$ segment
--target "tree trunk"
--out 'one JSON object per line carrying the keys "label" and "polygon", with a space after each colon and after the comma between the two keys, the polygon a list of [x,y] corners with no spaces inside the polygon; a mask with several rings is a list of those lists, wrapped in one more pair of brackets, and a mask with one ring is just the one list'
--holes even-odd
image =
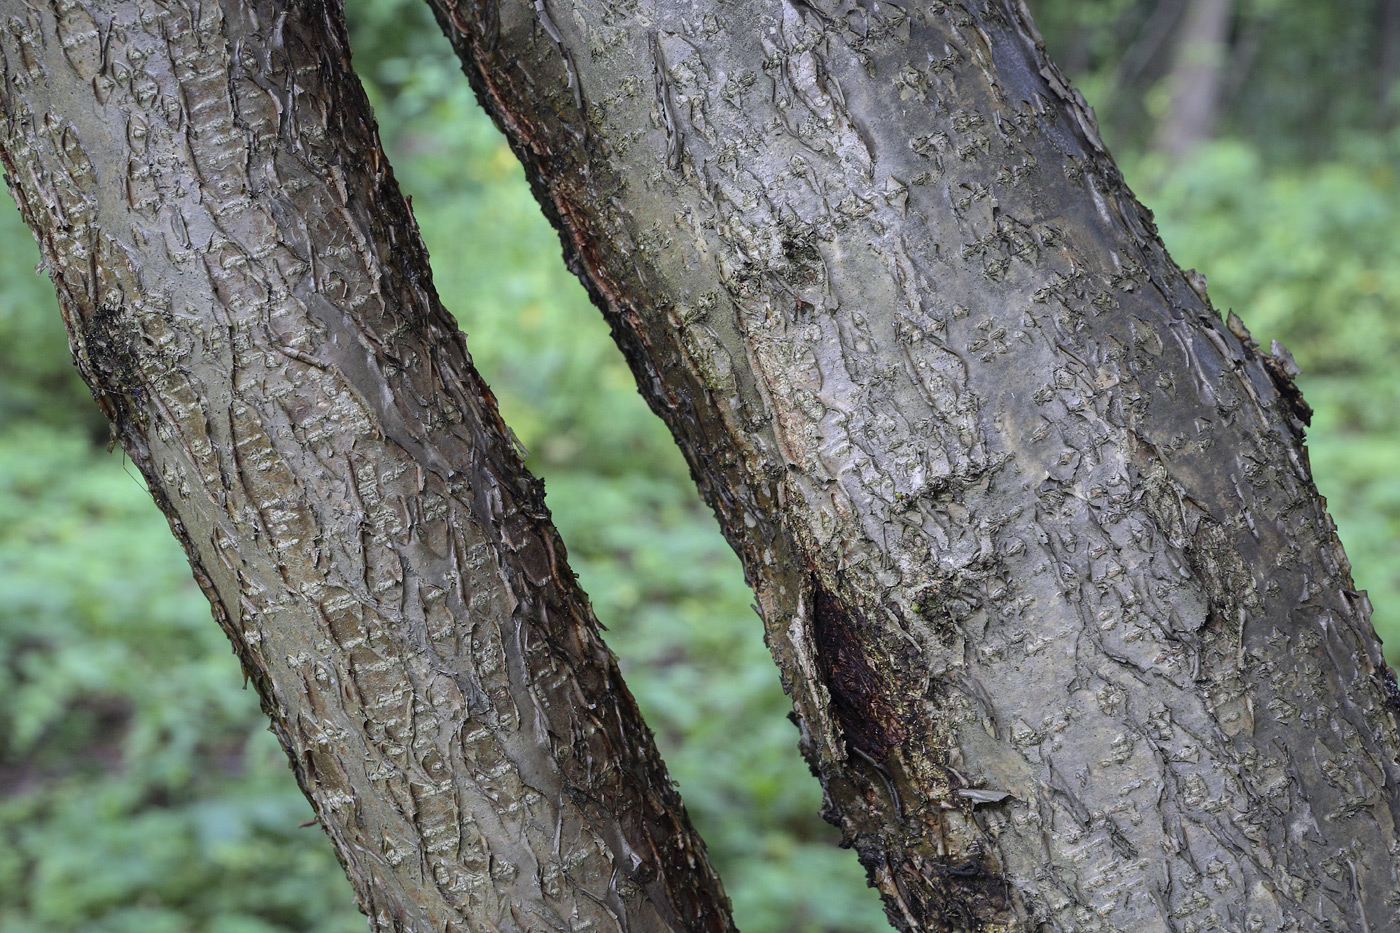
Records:
{"label": "tree trunk", "polygon": [[438,303],[418,233],[381,152],[372,116],[350,66],[338,5],[224,2],[25,3],[0,2],[0,151],[14,197],[36,234],[57,289],[79,367],[179,539],[376,931],[730,931],[725,898],[575,581],[543,504],[451,320]]}
{"label": "tree trunk", "polygon": [[1400,78],[1400,0],[1379,0],[1376,19],[1378,38],[1377,73],[1377,103],[1383,125],[1392,125],[1396,110],[1400,110],[1400,101],[1396,100],[1397,90],[1396,85]]}
{"label": "tree trunk", "polygon": [[432,0],[480,97],[510,137],[574,267],[608,318],[649,402],[668,422],[750,578],[828,809],[882,891],[892,921],[903,930],[1375,931],[1400,928],[1397,823],[1400,817],[1399,696],[1308,468],[1301,432],[1307,417],[1286,352],[1263,353],[1236,318],[1226,327],[1205,298],[1203,279],[1174,266],[1099,140],[1091,113],[1050,62],[1021,4],[820,0],[621,2],[612,0]]}
{"label": "tree trunk", "polygon": [[1215,124],[1227,54],[1232,0],[1190,0],[1180,32],[1174,44],[1173,65],[1166,81],[1170,99],[1167,111],[1157,128],[1153,148],[1176,160],[1184,158],[1211,135]]}

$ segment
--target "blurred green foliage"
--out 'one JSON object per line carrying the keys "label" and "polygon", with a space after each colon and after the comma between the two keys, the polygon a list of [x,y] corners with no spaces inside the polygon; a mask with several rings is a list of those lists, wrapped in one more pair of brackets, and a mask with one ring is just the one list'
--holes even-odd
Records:
{"label": "blurred green foliage", "polygon": [[[1221,75],[1220,125],[1224,135],[1249,143],[1271,163],[1340,156],[1357,132],[1375,132],[1394,127],[1397,114],[1396,59],[1399,23],[1387,21],[1382,11],[1388,0],[1227,0],[1231,11],[1227,55]],[[1176,35],[1193,0],[1026,0],[1054,58],[1095,108],[1117,155],[1145,145],[1168,103],[1166,75],[1170,68]]]}
{"label": "blurred green foliage", "polygon": [[[297,826],[311,815],[163,520],[120,453],[106,454],[106,426],[73,371],[49,282],[32,272],[38,253],[14,211],[0,212],[0,761],[0,933],[352,933],[366,928],[322,832]],[[697,497],[677,450],[644,405],[599,316],[559,261],[559,249],[504,142],[476,108],[447,48],[418,0],[363,0],[352,7],[356,61],[378,111],[385,141],[435,259],[435,281],[538,472],[578,570],[697,824],[711,846],[745,933],[834,933],[888,929],[853,855],[834,848],[834,832],[817,818],[821,792],[796,754],[796,737],[738,565]],[[1308,74],[1341,93],[1340,81],[1316,64],[1323,35],[1347,36],[1355,49],[1369,48],[1357,2],[1322,5],[1258,0],[1245,6],[1293,44],[1254,55],[1288,80],[1255,76],[1262,103],[1232,111],[1230,136],[1171,169],[1133,151],[1138,115],[1103,127],[1178,260],[1207,274],[1216,306],[1236,308],[1262,342],[1281,339],[1305,370],[1300,382],[1318,413],[1311,434],[1312,461],[1388,644],[1400,647],[1400,369],[1400,268],[1399,139],[1376,132],[1362,90],[1332,100],[1288,91]],[[1033,5],[1055,55],[1070,55],[1093,101],[1108,87],[1154,6],[1134,0],[1043,0]],[[1326,145],[1293,139],[1325,109]]]}

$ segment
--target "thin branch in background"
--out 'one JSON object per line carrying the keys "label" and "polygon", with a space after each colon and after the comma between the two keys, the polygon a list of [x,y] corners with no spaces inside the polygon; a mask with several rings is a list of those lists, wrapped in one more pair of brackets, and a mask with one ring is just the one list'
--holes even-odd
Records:
{"label": "thin branch in background", "polygon": [[1222,107],[1237,100],[1250,76],[1263,46],[1263,41],[1273,28],[1277,16],[1266,5],[1264,11],[1251,11],[1240,16],[1238,34],[1232,45],[1220,91],[1219,102]]}
{"label": "thin branch in background", "polygon": [[1376,92],[1382,126],[1393,124],[1397,108],[1396,82],[1400,75],[1400,0],[1378,0],[1377,20],[1379,44],[1377,64],[1377,77]]}
{"label": "thin branch in background", "polygon": [[1157,60],[1167,40],[1176,28],[1186,4],[1185,0],[1159,0],[1151,14],[1143,24],[1136,39],[1123,53],[1114,87],[1125,87],[1138,80],[1152,63]]}
{"label": "thin branch in background", "polygon": [[1168,154],[1175,161],[1182,159],[1212,135],[1218,114],[1223,70],[1229,48],[1229,32],[1234,9],[1233,0],[1191,0],[1186,15],[1174,43],[1171,69],[1167,79],[1170,95],[1170,103],[1154,134],[1152,149]]}

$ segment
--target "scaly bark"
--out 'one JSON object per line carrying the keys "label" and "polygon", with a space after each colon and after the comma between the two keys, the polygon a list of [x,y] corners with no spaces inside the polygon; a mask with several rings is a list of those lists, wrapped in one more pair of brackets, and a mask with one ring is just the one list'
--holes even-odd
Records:
{"label": "scaly bark", "polygon": [[570,569],[542,501],[432,285],[425,250],[381,151],[370,109],[352,72],[338,4],[19,1],[0,2],[0,154],[18,205],[36,234],[57,289],[79,366],[179,539],[377,931],[728,931],[727,903]]}
{"label": "scaly bark", "polygon": [[1301,433],[1307,414],[1284,353],[1264,354],[1236,320],[1222,325],[1198,278],[1174,266],[1099,140],[1090,111],[1047,58],[1024,6],[1004,0],[891,3],[856,0],[431,0],[480,97],[510,137],[575,269],[607,317],[651,404],[668,422],[750,578],[828,808],[881,890],[894,924],[912,930],[1365,931],[1400,928],[1398,694],[1308,468]]}

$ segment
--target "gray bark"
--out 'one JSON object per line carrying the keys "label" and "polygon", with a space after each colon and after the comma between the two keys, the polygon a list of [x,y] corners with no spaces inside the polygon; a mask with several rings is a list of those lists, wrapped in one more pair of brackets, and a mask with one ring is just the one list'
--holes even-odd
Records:
{"label": "gray bark", "polygon": [[1090,111],[1047,58],[1023,5],[1004,2],[821,0],[432,0],[480,97],[509,136],[575,268],[606,315],[652,406],[666,419],[750,578],[828,810],[884,895],[891,920],[903,930],[1376,931],[1400,928],[1400,746],[1395,725],[1400,698],[1308,467],[1301,434],[1307,417],[1286,352],[1263,353],[1236,318],[1222,324],[1198,277],[1176,267],[1100,142]]}
{"label": "gray bark", "polygon": [[1233,0],[1189,0],[1180,32],[1175,41],[1171,70],[1166,79],[1170,100],[1167,111],[1155,132],[1154,148],[1176,159],[1184,158],[1211,135],[1215,125],[1227,55]]}
{"label": "gray bark", "polygon": [[727,903],[569,568],[541,497],[432,286],[425,251],[379,146],[372,115],[352,73],[338,4],[270,2],[2,2],[0,11],[0,153],[14,197],[36,234],[57,289],[79,367],[177,535],[376,931],[729,931]]}

